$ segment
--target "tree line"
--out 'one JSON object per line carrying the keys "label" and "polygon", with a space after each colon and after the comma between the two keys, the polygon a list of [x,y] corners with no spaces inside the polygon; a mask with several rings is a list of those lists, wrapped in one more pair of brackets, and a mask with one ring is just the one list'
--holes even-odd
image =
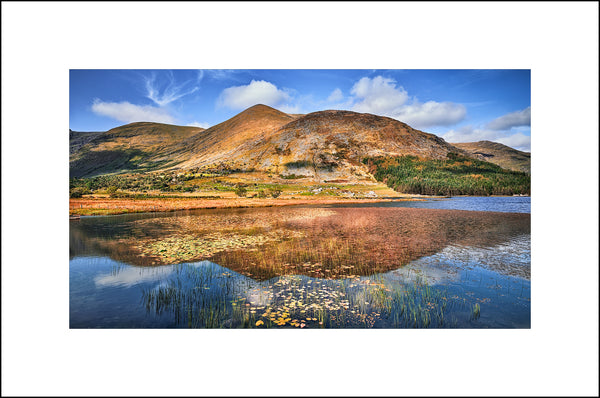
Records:
{"label": "tree line", "polygon": [[371,157],[363,159],[363,163],[367,165],[372,175],[379,181],[399,192],[411,194],[454,196],[459,195],[485,196],[494,195],[510,195],[521,194],[530,195],[530,176],[526,173],[504,169],[492,163],[470,158],[454,153],[449,153],[446,159],[422,159],[410,155],[395,157]]}

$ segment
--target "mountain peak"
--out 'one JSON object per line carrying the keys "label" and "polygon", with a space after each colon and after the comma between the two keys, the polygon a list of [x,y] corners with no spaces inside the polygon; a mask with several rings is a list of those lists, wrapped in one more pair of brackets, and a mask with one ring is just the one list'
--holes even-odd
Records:
{"label": "mountain peak", "polygon": [[262,104],[256,104],[246,109],[235,116],[231,119],[242,117],[249,117],[259,119],[265,117],[289,117],[289,115],[276,109],[266,105]]}
{"label": "mountain peak", "polygon": [[278,110],[274,108],[263,104],[256,104],[246,109],[247,110],[273,110],[277,111]]}

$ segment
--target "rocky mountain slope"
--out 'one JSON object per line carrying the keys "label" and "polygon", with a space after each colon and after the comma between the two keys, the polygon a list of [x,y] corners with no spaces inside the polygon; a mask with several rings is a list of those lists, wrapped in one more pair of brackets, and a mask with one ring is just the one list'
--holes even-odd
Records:
{"label": "rocky mountain slope", "polygon": [[[239,141],[240,145],[227,151],[227,157],[218,156],[224,151],[212,151],[211,161],[223,161],[231,168],[256,170],[290,177],[299,176],[309,177],[317,181],[334,180],[353,180],[370,179],[367,169],[359,160],[365,156],[389,156],[409,154],[429,158],[445,158],[448,152],[463,152],[435,135],[422,132],[394,119],[367,114],[345,111],[322,111],[304,115],[277,128],[253,135],[247,139]],[[206,158],[192,157],[181,166],[200,166],[205,164]]]}
{"label": "rocky mountain slope", "polygon": [[496,164],[501,167],[506,169],[530,173],[531,167],[531,154],[527,152],[523,152],[499,143],[488,141],[477,141],[479,142],[461,143],[452,143],[452,145],[464,150],[477,159],[484,160]]}
{"label": "rocky mountain slope", "polygon": [[111,173],[200,168],[205,169],[215,168],[260,173],[267,179],[274,175],[292,179],[303,178],[319,182],[337,180],[351,182],[372,180],[367,167],[360,162],[363,157],[413,155],[428,159],[445,159],[450,152],[488,159],[502,160],[507,150],[499,151],[487,145],[480,150],[465,146],[449,144],[438,136],[417,130],[395,119],[357,112],[328,110],[302,115],[290,115],[264,105],[255,105],[226,121],[207,129],[142,122],[129,124],[101,133],[84,133],[70,132],[70,165],[71,177],[90,176]]}

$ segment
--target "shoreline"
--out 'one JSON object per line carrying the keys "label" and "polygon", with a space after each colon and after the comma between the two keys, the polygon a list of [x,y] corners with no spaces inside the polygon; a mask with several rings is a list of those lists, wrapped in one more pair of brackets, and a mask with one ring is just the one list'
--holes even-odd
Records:
{"label": "shoreline", "polygon": [[284,198],[242,198],[228,199],[178,198],[143,199],[121,198],[69,198],[69,216],[95,216],[150,212],[161,212],[186,210],[207,209],[247,208],[260,207],[274,207],[296,205],[353,203],[368,203],[398,201],[420,201],[426,197],[412,196],[392,198],[316,198],[312,199]]}
{"label": "shoreline", "polygon": [[[69,198],[69,216],[73,219],[77,219],[81,216],[97,216],[152,212],[161,212],[202,209],[222,209],[245,208],[276,207],[298,205],[317,205],[359,203],[371,203],[401,201],[420,201],[430,199],[446,199],[452,197],[446,196],[405,195],[394,197],[356,198],[347,197],[327,198],[300,198],[294,197],[272,198],[204,198],[199,197],[191,198],[180,197],[164,198],[114,198],[104,197],[82,198]],[[513,196],[492,195],[489,197],[511,197]],[[471,197],[468,195],[455,195],[454,197]]]}

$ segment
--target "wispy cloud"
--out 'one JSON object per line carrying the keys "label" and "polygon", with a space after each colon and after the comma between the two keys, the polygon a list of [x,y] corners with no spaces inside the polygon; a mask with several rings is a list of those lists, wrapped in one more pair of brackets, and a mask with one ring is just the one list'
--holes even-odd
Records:
{"label": "wispy cloud", "polygon": [[381,76],[376,76],[372,78],[364,77],[354,84],[351,91],[353,104],[351,110],[391,117],[404,122],[416,128],[422,128],[434,126],[451,126],[463,120],[466,115],[466,109],[464,105],[455,103],[430,101],[422,103],[415,98],[411,98],[406,90],[401,86],[397,86],[395,80]]}
{"label": "wispy cloud", "polygon": [[451,130],[442,135],[445,140],[452,143],[471,142],[481,141],[484,140],[498,142],[516,149],[529,152],[531,149],[531,137],[521,132],[514,133],[509,131],[500,131],[474,127],[470,125],[467,125],[455,130]]}
{"label": "wispy cloud", "polygon": [[145,85],[147,92],[146,96],[159,106],[165,106],[183,97],[196,92],[199,88],[196,84],[202,79],[203,75],[199,73],[196,81],[192,80],[188,80],[181,83],[177,84],[171,71],[170,70],[166,75],[165,81],[160,82],[155,72],[148,77],[144,77]]}
{"label": "wispy cloud", "polygon": [[238,80],[238,75],[243,71],[237,70],[231,70],[215,69],[213,70],[204,70],[205,74],[211,79],[219,81],[230,80]]}
{"label": "wispy cloud", "polygon": [[98,115],[106,116],[119,121],[128,123],[145,121],[171,124],[175,123],[175,119],[165,109],[148,105],[143,106],[132,104],[128,102],[104,102],[98,99],[94,99],[91,110]]}
{"label": "wispy cloud", "polygon": [[217,105],[221,107],[225,107],[236,110],[242,110],[257,104],[262,104],[274,107],[285,105],[284,102],[290,99],[290,95],[273,84],[267,81],[261,80],[253,80],[247,85],[235,86],[224,89],[217,100]]}
{"label": "wispy cloud", "polygon": [[527,126],[531,126],[531,109],[532,108],[528,107],[522,110],[513,112],[497,118],[488,123],[486,127],[493,130],[507,130],[513,127]]}

